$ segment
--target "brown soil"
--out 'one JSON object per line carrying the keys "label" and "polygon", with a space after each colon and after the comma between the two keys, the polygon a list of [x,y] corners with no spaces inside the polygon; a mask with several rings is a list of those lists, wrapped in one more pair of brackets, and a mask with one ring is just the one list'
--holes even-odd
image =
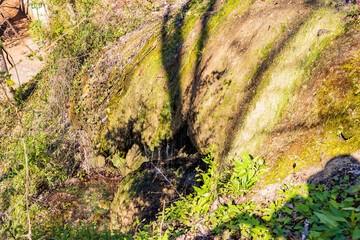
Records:
{"label": "brown soil", "polygon": [[[10,20],[11,26],[7,23],[3,24],[3,29],[6,28],[2,37],[4,41],[3,45],[5,50],[9,54],[5,54],[5,58],[7,58],[7,64],[8,70],[11,75],[11,79],[16,83],[16,87],[31,80],[40,70],[44,66],[44,61],[39,60],[44,56],[44,53],[40,51],[40,46],[36,44],[35,40],[30,36],[28,32],[31,21],[23,14],[19,13],[16,17]],[[34,53],[37,55],[34,58],[29,56]]]}

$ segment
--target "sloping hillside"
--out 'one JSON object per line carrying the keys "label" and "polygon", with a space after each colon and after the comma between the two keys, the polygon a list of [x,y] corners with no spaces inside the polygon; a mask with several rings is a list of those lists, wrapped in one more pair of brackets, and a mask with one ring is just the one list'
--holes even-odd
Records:
{"label": "sloping hillside", "polygon": [[[149,1],[143,3],[128,1],[49,3],[53,24],[49,29],[41,28],[48,42],[46,48],[50,50],[47,65],[34,81],[37,87],[29,95],[19,91],[20,98],[9,115],[3,118],[2,132],[10,132],[13,136],[28,139],[35,177],[31,181],[32,211],[38,219],[37,209],[47,209],[43,216],[57,216],[68,222],[83,219],[88,223],[98,223],[97,231],[107,225],[115,232],[118,228],[128,235],[118,236],[146,238],[165,235],[178,239],[211,239],[221,235],[220,239],[233,239],[274,238],[301,239],[301,233],[316,239],[317,233],[325,230],[317,227],[318,222],[333,227],[356,239],[360,238],[360,230],[352,223],[348,230],[338,227],[352,217],[332,210],[336,218],[324,219],[325,212],[317,212],[308,195],[302,202],[294,195],[315,191],[311,184],[324,184],[333,177],[344,178],[344,172],[351,177],[349,181],[336,180],[343,189],[330,186],[321,193],[325,195],[343,191],[351,196],[359,191],[358,185],[359,129],[360,46],[359,5],[337,1],[314,1],[208,0],[188,1],[171,2]],[[291,223],[302,229],[296,232],[285,222],[277,221],[285,212],[295,218],[298,207],[283,207],[298,201],[307,207],[301,208],[302,220],[292,219]],[[247,225],[239,231],[232,229],[230,222],[241,217],[251,222],[258,233]],[[22,152],[18,149],[2,166],[21,165],[15,159]],[[2,140],[2,149],[20,148],[15,141]],[[353,210],[353,214],[358,214],[358,198],[354,197],[353,204],[341,206]],[[20,197],[7,196],[2,201],[10,208]],[[283,190],[286,196],[276,201],[283,183],[290,189]],[[281,233],[275,227],[281,223],[289,232]],[[176,215],[180,211],[193,211],[193,216]],[[244,211],[241,204],[252,207],[254,213]],[[314,229],[310,235],[305,219]],[[332,159],[336,159],[334,166],[326,164]],[[13,185],[6,183],[3,188],[9,190]],[[237,213],[232,212],[232,203],[237,207]],[[21,121],[25,136],[19,132]],[[340,204],[346,197],[334,199]],[[236,222],[234,226],[241,227],[244,222]],[[302,185],[293,191],[290,186]],[[329,239],[336,233],[326,233]],[[245,176],[243,170],[254,174]],[[264,204],[254,207],[252,202]],[[231,215],[225,218],[225,212]]]}

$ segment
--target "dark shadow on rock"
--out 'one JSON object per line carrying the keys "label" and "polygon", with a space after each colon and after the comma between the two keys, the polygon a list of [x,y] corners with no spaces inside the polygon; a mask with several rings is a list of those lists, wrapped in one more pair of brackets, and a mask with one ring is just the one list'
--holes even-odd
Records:
{"label": "dark shadow on rock", "polygon": [[[357,159],[356,159],[350,155],[340,155],[328,161],[325,166],[323,170],[311,176],[308,180],[308,184],[312,184],[316,185],[320,184],[325,186],[329,189],[334,188],[332,187],[338,183],[347,175],[350,177],[349,182],[359,183],[357,179],[352,179],[352,177],[356,177],[360,176],[360,165]],[[340,178],[334,182],[333,178]]]}
{"label": "dark shadow on rock", "polygon": [[[360,203],[358,198],[353,198],[360,194],[359,184],[360,184],[360,162],[352,156],[348,155],[340,155],[328,161],[323,170],[310,177],[307,181],[309,189],[308,197],[298,196],[293,197],[289,200],[279,209],[267,216],[253,208],[248,211],[243,211],[238,215],[231,218],[231,224],[227,222],[221,224],[212,230],[205,239],[220,239],[215,237],[224,235],[224,232],[228,231],[227,239],[251,239],[250,232],[254,229],[265,229],[270,232],[272,239],[308,239],[311,232],[313,239],[351,239],[351,234],[355,226],[351,226],[351,210],[347,211],[343,206],[351,206],[355,209],[359,207]],[[249,230],[246,234],[242,231],[241,226],[245,226]],[[331,223],[326,222],[326,218],[330,218]],[[284,186],[284,188],[279,190],[285,191],[288,186]],[[351,201],[354,201],[345,205],[341,204]],[[262,205],[270,205],[266,201]],[[324,217],[322,220],[317,216]]]}
{"label": "dark shadow on rock", "polygon": [[[210,0],[204,13],[201,18],[201,29],[198,43],[197,44],[197,53],[195,67],[194,75],[191,87],[190,106],[190,111],[194,110],[193,109],[193,104],[196,98],[200,83],[201,77],[203,72],[206,68],[207,67],[207,63],[210,59],[207,60],[207,61],[201,69],[200,67],[202,60],[203,52],[205,48],[206,41],[208,40],[209,36],[209,32],[208,25],[209,21],[211,18],[211,13],[213,12],[215,4],[216,4],[216,0]],[[226,71],[222,72],[213,72],[213,75],[218,77],[224,74],[225,72]]]}
{"label": "dark shadow on rock", "polygon": [[[184,125],[184,118],[187,116],[182,116],[182,98],[180,88],[180,77],[181,57],[184,42],[183,29],[184,21],[186,14],[194,4],[199,4],[198,1],[188,0],[183,6],[179,13],[173,17],[169,16],[171,12],[169,8],[163,19],[163,24],[161,32],[162,40],[162,50],[161,50],[163,65],[166,71],[168,86],[168,91],[171,98],[171,102],[173,121],[172,126],[175,131]],[[211,17],[211,13],[214,9],[216,0],[211,0],[206,3],[206,7],[205,11],[201,17],[201,27],[199,39],[197,43],[195,66],[195,70],[194,75],[189,87],[190,91],[190,113],[192,110],[194,101],[196,97],[199,86],[199,81],[204,70],[207,64],[205,64],[200,70],[200,64],[202,60],[202,57],[206,42],[209,34],[208,23]],[[220,75],[225,73],[222,72],[213,72],[214,77],[218,77]],[[174,22],[171,24],[172,18]],[[172,24],[174,29],[171,28]]]}
{"label": "dark shadow on rock", "polygon": [[20,104],[27,101],[32,94],[34,93],[37,86],[39,80],[38,79],[34,79],[20,86],[15,90],[14,97],[17,103]]}
{"label": "dark shadow on rock", "polygon": [[162,63],[164,67],[166,72],[166,76],[168,92],[170,96],[172,115],[173,119],[176,119],[177,114],[181,115],[182,106],[180,92],[180,78],[181,56],[184,42],[183,31],[184,19],[187,13],[191,7],[196,1],[188,0],[174,17],[171,16],[171,10],[169,5],[166,13],[163,18],[161,33],[161,49]]}
{"label": "dark shadow on rock", "polygon": [[126,226],[132,226],[132,222],[138,219],[145,224],[156,219],[156,215],[163,210],[163,204],[165,201],[165,207],[169,207],[174,202],[181,199],[181,197],[193,192],[193,186],[197,186],[200,184],[196,180],[197,168],[205,169],[206,166],[199,155],[195,155],[187,157],[170,159],[161,161],[144,162],[138,170],[129,174],[122,182],[114,201],[116,201],[116,208],[113,202],[112,213],[112,220],[122,224]]}

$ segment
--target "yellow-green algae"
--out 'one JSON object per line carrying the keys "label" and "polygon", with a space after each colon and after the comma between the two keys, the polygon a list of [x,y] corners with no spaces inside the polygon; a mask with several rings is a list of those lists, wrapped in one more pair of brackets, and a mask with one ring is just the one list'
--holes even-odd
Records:
{"label": "yellow-green algae", "polygon": [[[197,49],[199,39],[190,43],[193,49],[184,53],[185,57],[181,57],[181,59],[189,59],[189,55],[191,61],[183,61],[181,65],[179,73],[167,73],[163,65],[163,51],[167,51],[160,43],[160,33],[153,36],[137,55],[134,66],[126,68],[129,70],[123,71],[123,77],[113,73],[110,77],[110,82],[117,85],[117,95],[113,96],[109,106],[110,111],[109,116],[109,122],[106,128],[111,132],[115,132],[121,122],[126,124],[130,121],[134,121],[134,130],[142,133],[140,141],[148,146],[152,149],[157,146],[164,140],[170,137],[173,118],[171,103],[175,97],[176,91],[170,91],[168,82],[172,74],[179,74],[179,81],[171,88],[176,89],[179,85],[183,84],[183,80],[188,76],[194,77],[188,72],[194,68],[199,50]],[[190,33],[197,34],[195,27],[199,22],[198,16],[202,14],[207,8],[210,3],[208,3],[201,8],[197,5],[193,5],[188,12],[190,13],[181,27],[181,36],[177,36],[174,32],[173,25],[169,25],[167,38],[174,46],[182,39],[187,39]],[[217,17],[218,22],[210,21],[209,24],[213,25],[212,29],[218,29],[230,12],[241,4],[241,1],[232,1],[225,4],[222,9],[227,9],[226,11],[222,10],[215,16],[221,16],[222,21]],[[106,134],[103,134],[100,141],[102,148],[107,149],[106,142],[104,139]],[[124,80],[116,82],[119,77]],[[144,105],[142,109],[136,104]],[[165,47],[171,45],[167,42]],[[131,101],[133,106],[128,106]]]}
{"label": "yellow-green algae", "polygon": [[[314,99],[310,99],[311,105],[307,106],[303,109],[298,108],[305,95],[296,95],[295,106],[288,109],[289,115],[299,117],[298,114],[303,114],[303,127],[297,130],[288,129],[289,133],[293,135],[287,144],[291,147],[284,151],[277,156],[277,160],[273,161],[272,168],[265,180],[265,184],[277,182],[284,179],[290,172],[313,168],[322,168],[327,161],[334,157],[341,155],[350,155],[355,154],[356,158],[360,148],[360,98],[358,95],[358,87],[356,82],[359,81],[360,48],[357,46],[360,42],[360,33],[354,29],[340,37],[330,44],[316,64],[315,71],[320,72],[319,76],[312,76],[311,84],[316,84],[310,89],[304,88],[312,94]],[[287,138],[285,133],[276,138]],[[274,137],[272,141],[278,141]],[[359,29],[358,25],[355,29]]]}
{"label": "yellow-green algae", "polygon": [[[250,152],[255,152],[257,148],[267,135],[267,133],[278,121],[283,108],[287,103],[299,81],[305,83],[308,79],[307,68],[318,58],[319,54],[330,41],[341,34],[343,31],[341,19],[345,14],[331,8],[321,8],[315,11],[310,19],[304,23],[295,35],[284,48],[264,75],[264,79],[254,100],[251,104],[251,109],[247,114],[245,121],[241,129],[237,134],[238,138],[234,141],[232,149],[228,156],[233,157],[240,157],[241,151]],[[325,34],[320,36],[316,35],[320,29],[325,29],[329,31]]]}
{"label": "yellow-green algae", "polygon": [[[267,58],[270,52],[277,51],[281,42],[286,41],[288,33],[281,31],[282,22],[278,19],[289,19],[291,27],[296,27],[307,14],[307,8],[300,4],[293,6],[288,5],[279,7],[265,3],[248,6],[250,2],[244,3],[244,7],[230,18],[224,24],[226,28],[216,32],[211,32],[210,36],[207,42],[200,68],[204,68],[200,81],[204,86],[203,88],[198,90],[195,101],[194,118],[192,121],[194,133],[198,148],[202,152],[206,152],[209,146],[213,144],[217,145],[219,150],[224,149],[232,140],[230,136],[234,130],[231,126],[236,120],[237,115],[239,103],[247,104],[245,100],[252,90],[251,82],[257,73],[259,68],[263,67],[272,63]],[[300,14],[301,10],[303,11],[303,15]],[[271,26],[266,24],[271,22]]]}

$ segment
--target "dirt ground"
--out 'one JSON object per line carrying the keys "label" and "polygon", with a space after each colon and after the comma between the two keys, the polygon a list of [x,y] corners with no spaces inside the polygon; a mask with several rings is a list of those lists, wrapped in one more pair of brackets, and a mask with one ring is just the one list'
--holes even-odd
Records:
{"label": "dirt ground", "polygon": [[[7,67],[11,75],[11,79],[16,83],[15,88],[22,84],[32,79],[40,70],[44,64],[44,57],[45,53],[41,52],[40,47],[30,35],[28,32],[31,21],[24,15],[20,14],[18,16],[10,20],[11,25],[6,24],[4,32],[2,36],[3,44],[4,48],[8,54],[4,53],[7,60]],[[35,56],[31,56],[35,54]]]}

